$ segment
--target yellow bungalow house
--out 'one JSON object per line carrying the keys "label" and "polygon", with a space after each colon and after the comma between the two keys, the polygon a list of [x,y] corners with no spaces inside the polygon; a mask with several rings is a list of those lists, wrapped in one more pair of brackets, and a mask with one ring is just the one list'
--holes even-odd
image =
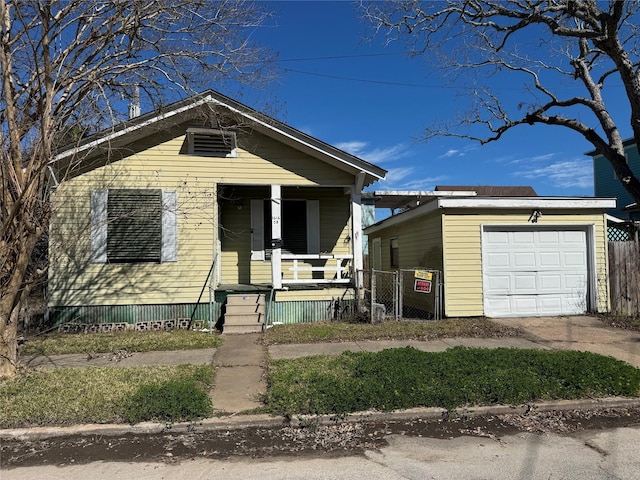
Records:
{"label": "yellow bungalow house", "polygon": [[179,319],[208,321],[242,330],[260,329],[269,315],[269,322],[301,322],[329,318],[352,305],[362,260],[361,194],[364,187],[385,176],[385,170],[309,136],[212,90],[156,111],[140,116],[61,151],[50,165],[56,187],[52,196],[53,216],[50,232],[49,312],[58,324],[91,324],[107,330],[135,323],[140,329],[171,326]]}
{"label": "yellow bungalow house", "polygon": [[443,271],[443,298],[444,314],[449,317],[466,316],[507,317],[568,315],[609,311],[609,302],[607,224],[605,210],[615,206],[615,199],[523,196],[484,196],[468,189],[461,190],[423,192],[419,202],[413,201],[407,192],[395,203],[411,207],[365,229],[369,244],[370,261],[374,270],[390,270],[419,268]]}

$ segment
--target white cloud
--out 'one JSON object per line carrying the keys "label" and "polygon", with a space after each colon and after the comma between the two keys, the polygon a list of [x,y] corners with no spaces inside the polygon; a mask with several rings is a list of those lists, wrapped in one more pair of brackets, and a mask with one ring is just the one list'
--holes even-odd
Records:
{"label": "white cloud", "polygon": [[357,141],[350,141],[346,142],[342,142],[335,145],[338,148],[374,164],[379,164],[399,159],[407,156],[410,152],[409,148],[403,144],[397,144],[389,147],[381,148],[369,148],[369,144],[367,142]]}
{"label": "white cloud", "polygon": [[531,157],[527,157],[514,159],[510,159],[505,162],[512,165],[519,164],[525,164],[545,162],[552,160],[560,154],[554,153],[547,153],[549,154],[538,155]]}
{"label": "white cloud", "polygon": [[349,142],[344,142],[336,144],[335,147],[339,149],[343,150],[354,155],[358,155],[367,145],[367,143],[360,141],[351,141]]}
{"label": "white cloud", "polygon": [[387,174],[385,181],[381,185],[382,189],[389,190],[433,190],[436,184],[446,179],[446,176],[438,176],[432,177],[416,178],[416,168],[404,167],[402,168],[390,169]]}
{"label": "white cloud", "polygon": [[458,157],[456,158],[464,157],[467,153],[478,149],[478,145],[474,144],[470,144],[462,148],[451,148],[441,155],[436,158],[440,159],[444,159]]}
{"label": "white cloud", "polygon": [[571,188],[588,189],[593,187],[593,173],[591,163],[582,158],[558,161],[544,166],[532,166],[529,168],[523,168],[513,174],[529,179],[546,179],[556,187],[563,188]]}
{"label": "white cloud", "polygon": [[460,150],[454,149],[449,149],[449,150],[439,157],[440,158],[448,158],[459,155],[460,154]]}

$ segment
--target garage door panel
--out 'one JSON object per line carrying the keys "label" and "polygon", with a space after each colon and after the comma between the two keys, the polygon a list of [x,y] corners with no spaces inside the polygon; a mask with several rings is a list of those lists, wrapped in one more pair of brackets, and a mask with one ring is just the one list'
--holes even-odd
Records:
{"label": "garage door panel", "polygon": [[513,293],[526,293],[535,292],[537,288],[536,286],[537,284],[537,275],[534,273],[527,273],[521,274],[513,275],[514,284]]}
{"label": "garage door panel", "polygon": [[487,290],[493,294],[505,294],[511,291],[511,275],[496,275],[491,276],[488,280],[487,286]]}
{"label": "garage door panel", "polygon": [[586,263],[586,255],[582,252],[566,252],[563,257],[563,266],[566,268],[578,267],[582,268]]}
{"label": "garage door panel", "polygon": [[578,245],[583,245],[586,241],[586,231],[564,231],[562,236],[562,240],[564,244],[572,243]]}
{"label": "garage door panel", "polygon": [[562,256],[560,252],[546,252],[540,252],[538,259],[538,264],[542,269],[553,268],[562,268]]}
{"label": "garage door panel", "polygon": [[485,314],[489,316],[528,316],[578,314],[586,312],[587,284],[588,276],[586,231],[572,230],[550,230],[543,227],[539,229],[521,230],[511,227],[496,227],[495,231],[489,227],[482,235],[483,267],[483,287],[485,302]]}
{"label": "garage door panel", "polygon": [[488,246],[495,245],[505,245],[509,244],[509,233],[502,231],[486,231],[484,239]]}
{"label": "garage door panel", "polygon": [[560,232],[554,231],[541,231],[537,232],[538,240],[537,244],[547,246],[551,245],[552,246],[556,246],[560,244],[561,237]]}
{"label": "garage door panel", "polygon": [[539,283],[541,292],[559,292],[563,290],[563,276],[558,272],[546,272],[539,274],[540,281]]}
{"label": "garage door panel", "polygon": [[513,296],[511,299],[511,312],[523,312],[527,315],[533,315],[537,310],[537,302],[535,296]]}
{"label": "garage door panel", "polygon": [[587,279],[586,275],[581,273],[574,274],[567,274],[564,276],[565,280],[565,288],[573,291],[585,288]]}
{"label": "garage door panel", "polygon": [[510,254],[503,252],[488,252],[486,260],[487,264],[489,265],[491,269],[504,268],[510,268]]}
{"label": "garage door panel", "polygon": [[537,305],[538,315],[553,315],[566,310],[563,305],[563,295],[542,295],[537,298]]}
{"label": "garage door panel", "polygon": [[509,266],[518,269],[528,267],[535,267],[536,261],[535,254],[532,252],[513,252],[510,256],[511,261]]}
{"label": "garage door panel", "polygon": [[494,312],[493,316],[498,317],[505,317],[512,316],[512,310],[510,302],[510,298],[505,296],[491,296],[485,299],[485,309],[488,309]]}
{"label": "garage door panel", "polygon": [[535,241],[535,237],[534,232],[526,231],[515,231],[510,233],[511,241],[510,243],[514,245],[522,245],[529,246],[533,245]]}

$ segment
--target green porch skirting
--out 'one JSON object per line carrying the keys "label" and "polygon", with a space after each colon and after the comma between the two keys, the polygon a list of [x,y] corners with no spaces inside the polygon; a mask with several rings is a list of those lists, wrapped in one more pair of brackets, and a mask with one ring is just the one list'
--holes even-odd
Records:
{"label": "green porch skirting", "polygon": [[[132,324],[143,322],[190,318],[197,304],[167,304],[163,305],[124,305],[76,306],[59,306],[49,307],[49,315],[50,325],[59,326],[63,324],[80,324],[84,325],[95,324],[123,323]],[[268,324],[279,323],[287,324],[302,323],[340,319],[348,316],[355,311],[355,300],[342,300],[338,302],[334,300],[312,301],[272,302],[266,306]],[[209,321],[209,303],[200,303],[195,310],[194,320],[200,320]],[[224,300],[213,302],[212,320],[215,324],[223,313]]]}
{"label": "green porch skirting", "polygon": [[[188,304],[142,305],[114,305],[49,307],[49,314],[50,322],[55,326],[68,323],[77,324],[94,324],[123,323],[134,324],[140,322],[156,321],[183,318],[190,318],[196,304]],[[209,321],[209,303],[200,303],[196,308],[194,320],[202,320]],[[217,321],[221,313],[222,304],[213,302],[213,322]]]}
{"label": "green porch skirting", "polygon": [[349,316],[355,311],[355,300],[341,300],[338,302],[334,300],[315,300],[313,301],[299,301],[273,302],[270,307],[271,308],[267,316],[269,324],[278,323],[288,324],[303,323],[309,323],[320,321],[340,320]]}

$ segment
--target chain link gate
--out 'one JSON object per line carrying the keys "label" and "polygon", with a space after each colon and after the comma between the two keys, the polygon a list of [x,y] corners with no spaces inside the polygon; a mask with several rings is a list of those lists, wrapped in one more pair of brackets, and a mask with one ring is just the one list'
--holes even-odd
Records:
{"label": "chain link gate", "polygon": [[417,267],[410,269],[404,269],[399,271],[399,309],[402,318],[410,319],[437,320],[442,319],[441,308],[441,278],[440,271]]}
{"label": "chain link gate", "polygon": [[377,323],[388,319],[399,320],[400,312],[398,297],[398,272],[392,272],[372,270],[370,271],[363,271],[362,294],[358,295],[362,303],[361,311],[368,311],[370,315],[370,322]]}
{"label": "chain link gate", "polygon": [[361,312],[368,312],[370,321],[375,323],[387,320],[398,320],[402,318],[410,318],[428,320],[437,320],[442,318],[441,309],[441,272],[437,270],[416,268],[397,271],[362,271],[362,287],[358,297]]}

